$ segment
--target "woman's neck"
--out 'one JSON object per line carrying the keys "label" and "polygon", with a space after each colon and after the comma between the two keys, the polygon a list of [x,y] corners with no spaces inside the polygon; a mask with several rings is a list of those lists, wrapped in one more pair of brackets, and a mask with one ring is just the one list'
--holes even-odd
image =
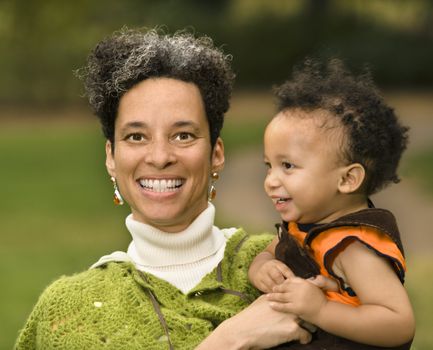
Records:
{"label": "woman's neck", "polygon": [[219,230],[213,227],[215,210],[214,205],[211,204],[184,230],[175,234],[162,231],[152,226],[144,224],[134,220],[131,215],[127,217],[126,222],[127,227],[132,236],[133,240],[128,250],[128,254],[139,264],[145,266],[159,266],[183,264],[197,261],[213,254],[220,248],[224,239],[221,234],[215,233]]}

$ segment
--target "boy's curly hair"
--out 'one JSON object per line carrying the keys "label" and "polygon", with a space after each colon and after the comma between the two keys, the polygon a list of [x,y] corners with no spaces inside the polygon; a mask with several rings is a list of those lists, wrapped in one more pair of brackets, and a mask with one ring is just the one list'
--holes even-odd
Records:
{"label": "boy's curly hair", "polygon": [[358,76],[352,75],[345,67],[343,62],[339,59],[331,59],[325,64],[310,58],[304,61],[303,66],[294,70],[293,77],[274,89],[278,102],[278,111],[297,108],[307,111],[324,110],[339,119],[343,128],[345,144],[342,151],[346,161],[363,165],[366,171],[366,178],[362,186],[363,191],[368,195],[373,194],[391,182],[396,183],[400,181],[396,172],[402,153],[406,149],[408,138],[408,127],[402,126],[395,115],[394,110],[387,105],[374,84],[370,73],[367,69]]}
{"label": "boy's curly hair", "polygon": [[158,77],[167,77],[193,83],[199,88],[203,99],[210,130],[211,144],[213,148],[223,126],[224,114],[228,109],[234,78],[234,74],[231,69],[231,56],[225,54],[219,49],[214,46],[212,40],[205,36],[196,38],[193,34],[183,31],[171,35],[164,33],[161,29],[141,30],[131,30],[125,28],[100,42],[89,55],[86,67],[76,73],[83,80],[89,101],[95,113],[99,117],[105,137],[113,143],[114,139],[114,128],[119,102],[124,93],[143,80]]}

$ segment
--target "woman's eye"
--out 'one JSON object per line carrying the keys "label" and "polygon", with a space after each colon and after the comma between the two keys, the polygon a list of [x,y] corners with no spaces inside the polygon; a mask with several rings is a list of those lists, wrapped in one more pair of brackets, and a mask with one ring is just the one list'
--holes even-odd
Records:
{"label": "woman's eye", "polygon": [[142,134],[138,133],[132,133],[134,134],[130,134],[125,138],[128,140],[136,142],[142,141],[144,138],[144,136]]}
{"label": "woman's eye", "polygon": [[195,138],[193,134],[186,132],[181,132],[177,134],[176,134],[174,138],[175,140],[180,141],[189,141],[194,139]]}

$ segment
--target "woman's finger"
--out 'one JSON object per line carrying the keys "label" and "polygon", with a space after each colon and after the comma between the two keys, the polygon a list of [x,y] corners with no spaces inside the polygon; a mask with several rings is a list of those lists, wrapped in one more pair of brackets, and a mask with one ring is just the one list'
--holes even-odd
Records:
{"label": "woman's finger", "polygon": [[317,331],[317,327],[314,325],[308,322],[301,319],[300,319],[298,323],[300,327],[301,327],[307,330],[312,333],[316,332]]}
{"label": "woman's finger", "polygon": [[310,342],[311,342],[312,337],[311,333],[304,329],[305,328],[300,327],[299,329],[298,338],[300,343],[303,344],[307,344]]}

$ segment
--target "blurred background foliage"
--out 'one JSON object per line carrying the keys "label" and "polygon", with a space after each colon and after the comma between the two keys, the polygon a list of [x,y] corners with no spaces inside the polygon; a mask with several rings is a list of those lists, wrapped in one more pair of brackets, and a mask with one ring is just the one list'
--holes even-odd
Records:
{"label": "blurred background foliage", "polygon": [[80,85],[70,72],[74,69],[83,66],[89,49],[103,37],[125,25],[129,27],[144,26],[151,27],[163,25],[171,32],[187,27],[192,28],[198,34],[207,34],[234,56],[234,65],[238,75],[237,83],[239,87],[266,87],[279,81],[291,71],[293,65],[307,55],[340,56],[345,58],[349,64],[358,67],[367,62],[372,66],[377,81],[383,86],[429,86],[433,79],[433,0],[292,0],[288,1],[278,0],[185,0],[181,1],[169,0],[83,0],[67,1],[45,0],[1,0],[0,5],[0,65],[2,69],[2,77],[0,81],[0,103],[38,104],[76,102]]}
{"label": "blurred background foliage", "polygon": [[[410,91],[409,97],[413,102],[401,110],[408,116],[416,135],[424,135],[421,147],[415,148],[403,164],[403,171],[421,182],[430,197],[433,192],[433,145],[431,141],[432,115],[426,112],[432,105],[424,102],[432,99],[433,63],[433,0],[91,0],[0,0],[0,182],[1,186],[0,215],[0,274],[3,280],[0,290],[0,349],[11,349],[18,333],[42,289],[60,275],[84,270],[102,255],[115,250],[125,249],[130,239],[123,222],[129,208],[115,208],[111,202],[112,191],[104,166],[104,141],[95,118],[90,118],[80,82],[74,76],[73,71],[83,66],[89,51],[102,38],[123,27],[164,27],[169,33],[187,27],[199,35],[210,35],[216,44],[232,55],[237,78],[234,99],[223,134],[230,159],[239,159],[246,150],[260,147],[264,125],[273,112],[269,89],[272,84],[280,83],[306,55],[340,56],[356,71],[366,63],[371,67],[376,82],[382,89]],[[416,313],[418,325],[415,349],[433,349],[433,334],[430,330],[433,321],[432,286],[424,281],[433,273],[430,242],[424,244],[423,251],[430,249],[430,254],[410,255],[410,272],[407,285]],[[218,217],[220,223],[240,225],[228,217]],[[237,173],[231,177],[243,182],[242,176]],[[431,225],[427,225],[425,236],[429,236]],[[245,227],[256,233],[257,227]],[[403,100],[398,94],[396,102]],[[226,168],[234,167],[236,161]]]}

